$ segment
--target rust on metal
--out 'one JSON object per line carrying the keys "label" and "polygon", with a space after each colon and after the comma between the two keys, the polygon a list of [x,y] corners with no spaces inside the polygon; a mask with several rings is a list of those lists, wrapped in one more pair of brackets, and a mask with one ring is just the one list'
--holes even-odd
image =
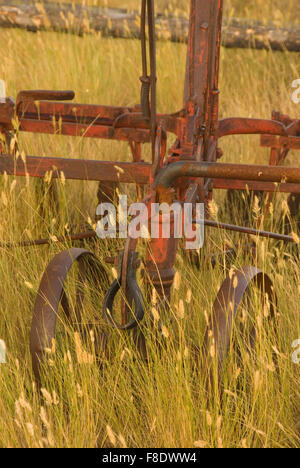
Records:
{"label": "rust on metal", "polygon": [[[257,268],[249,266],[233,272],[227,276],[217,295],[207,329],[204,342],[208,364],[212,362],[212,356],[216,356],[218,367],[218,374],[221,375],[228,352],[233,329],[241,303],[248,298],[251,291],[251,286],[256,286],[259,290],[264,301],[268,304],[270,308],[268,312],[269,318],[274,320],[276,303],[277,301],[272,282],[269,276]],[[248,337],[250,346],[254,344],[256,333],[255,325],[253,326]],[[214,350],[214,353],[211,352],[211,346]]]}
{"label": "rust on metal", "polygon": [[53,178],[59,178],[63,174],[66,179],[76,180],[122,182],[131,183],[147,184],[151,171],[151,165],[143,162],[137,163],[90,160],[72,159],[30,156],[26,156],[26,162],[20,158],[16,159],[14,155],[5,154],[0,156],[0,172],[2,175],[5,171],[8,175],[25,176],[29,173],[31,177],[45,178],[46,174],[51,172]]}
{"label": "rust on metal", "polygon": [[[57,255],[48,266],[44,273],[38,292],[34,308],[30,340],[30,347],[34,374],[36,379],[39,384],[41,383],[41,367],[45,359],[45,349],[52,349],[52,345],[56,335],[56,328],[57,320],[61,319],[58,314],[59,310],[59,305],[63,302],[63,307],[66,313],[70,312],[67,306],[64,287],[67,276],[74,263],[87,262],[93,273],[93,279],[95,283],[95,287],[100,288],[107,279],[107,274],[100,261],[90,252],[84,249],[72,248]],[[83,310],[80,311],[76,310],[77,314],[81,316],[75,318],[80,323],[73,323],[74,326],[82,326],[82,321],[84,321]],[[106,338],[103,334],[101,345],[106,346]]]}

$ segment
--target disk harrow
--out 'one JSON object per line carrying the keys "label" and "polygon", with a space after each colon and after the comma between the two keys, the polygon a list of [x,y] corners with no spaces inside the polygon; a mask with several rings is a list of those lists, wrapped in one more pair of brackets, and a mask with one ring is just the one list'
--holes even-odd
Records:
{"label": "disk harrow", "polygon": [[[20,91],[15,103],[10,97],[0,105],[0,123],[1,139],[0,174],[44,178],[50,171],[53,178],[59,178],[63,172],[65,179],[99,182],[99,201],[112,200],[119,183],[136,184],[140,193],[144,193],[143,203],[149,208],[147,222],[151,222],[151,204],[156,203],[190,203],[195,208],[197,203],[206,203],[211,200],[214,189],[261,191],[269,194],[290,193],[293,203],[299,204],[300,188],[300,168],[282,166],[290,149],[300,149],[300,121],[275,112],[271,120],[247,118],[231,118],[219,119],[219,72],[223,0],[191,0],[190,13],[190,29],[187,55],[184,100],[183,108],[174,114],[157,114],[156,91],[156,52],[154,0],[142,0],[141,35],[143,72],[141,79],[141,103],[133,107],[116,107],[73,103],[74,91]],[[167,309],[170,304],[176,254],[179,242],[174,233],[174,215],[171,215],[171,238],[163,238],[165,218],[159,215],[159,238],[151,238],[146,244],[146,257],[143,261],[147,290],[142,293],[137,275],[140,264],[137,252],[138,239],[128,236],[123,250],[117,259],[108,259],[118,266],[118,277],[108,288],[108,276],[101,260],[87,250],[75,248],[62,252],[54,258],[44,273],[36,300],[31,331],[31,351],[35,376],[40,383],[40,367],[57,333],[60,309],[77,332],[84,336],[96,323],[91,324],[85,317],[84,303],[89,287],[95,296],[103,294],[103,316],[108,326],[124,332],[134,329],[135,336],[146,313],[154,321],[145,298],[155,288],[159,300],[157,309]],[[276,298],[271,279],[259,269],[249,266],[229,274],[218,293],[206,333],[204,351],[208,361],[213,353],[218,358],[220,374],[228,352],[233,328],[241,303],[247,304],[249,295],[254,287],[260,290],[263,300],[270,303],[270,318],[275,314]],[[19,157],[18,148],[10,142],[16,132],[26,132],[108,139],[129,142],[132,154],[132,162],[69,159],[52,156],[45,157],[35,156]],[[222,151],[219,145],[224,136],[261,134],[261,145],[271,149],[270,164],[266,166],[221,163]],[[293,242],[292,236],[214,222],[207,217],[205,224],[211,227]],[[75,264],[77,269],[76,286],[70,299],[67,294],[65,284]],[[152,163],[143,162],[142,145],[150,142],[152,150]],[[93,230],[70,236],[74,240],[97,237]],[[105,351],[108,336],[99,331],[98,348]],[[47,238],[36,241],[14,245],[21,247],[50,243]],[[248,340],[251,347],[255,339],[255,326],[249,331]],[[168,149],[167,134],[175,135],[176,143]],[[118,307],[119,313],[115,311],[118,292],[121,297]],[[145,349],[142,336],[137,340],[141,348]]]}

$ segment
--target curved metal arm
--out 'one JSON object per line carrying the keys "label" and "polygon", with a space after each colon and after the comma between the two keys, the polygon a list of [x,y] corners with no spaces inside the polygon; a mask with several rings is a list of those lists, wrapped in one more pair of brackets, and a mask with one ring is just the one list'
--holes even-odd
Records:
{"label": "curved metal arm", "polygon": [[245,180],[280,183],[283,182],[300,184],[300,168],[292,167],[285,167],[250,165],[232,164],[189,161],[179,161],[171,164],[161,170],[155,180],[153,188],[163,191],[171,187],[176,180],[181,177],[210,178],[216,179],[241,180]]}

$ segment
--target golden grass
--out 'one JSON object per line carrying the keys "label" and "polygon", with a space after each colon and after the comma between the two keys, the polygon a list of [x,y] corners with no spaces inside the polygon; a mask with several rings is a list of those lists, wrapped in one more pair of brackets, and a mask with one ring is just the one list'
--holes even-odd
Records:
{"label": "golden grass", "polygon": [[[243,366],[230,354],[223,377],[224,393],[222,404],[214,391],[207,393],[205,385],[205,369],[193,367],[192,340],[201,347],[207,317],[225,272],[221,265],[213,270],[204,260],[199,271],[191,266],[180,249],[176,265],[181,275],[173,295],[171,311],[172,322],[166,317],[162,318],[168,332],[163,348],[158,347],[153,332],[144,324],[150,358],[147,364],[141,362],[128,336],[112,332],[111,347],[114,357],[100,370],[96,363],[85,363],[73,333],[63,349],[58,346],[44,370],[44,398],[40,401],[33,383],[29,351],[29,332],[35,296],[43,270],[53,255],[69,244],[23,250],[1,250],[0,275],[0,338],[5,340],[8,348],[8,363],[0,366],[0,412],[3,416],[0,434],[0,447],[109,447],[113,446],[124,447],[299,447],[300,396],[299,391],[300,366],[292,363],[292,342],[300,336],[299,305],[300,282],[299,255],[289,247],[269,241],[258,240],[257,259],[253,260],[245,247],[249,239],[213,231],[207,233],[205,252],[220,252],[225,245],[233,245],[237,250],[236,266],[254,263],[272,276],[278,296],[279,308],[277,336],[265,322],[263,310],[256,295],[242,316],[251,316],[258,325],[257,359],[242,351]],[[133,40],[117,40],[95,36],[78,37],[69,35],[0,30],[0,42],[8,46],[0,64],[0,78],[6,80],[9,94],[15,96],[18,90],[29,88],[75,89],[78,102],[134,105],[139,99],[140,54],[139,43]],[[260,116],[268,118],[274,107],[295,116],[299,115],[299,107],[291,102],[291,83],[299,74],[299,54],[222,49],[221,90],[221,116]],[[37,195],[37,182],[1,177],[0,181],[0,241],[12,241],[62,233],[65,224],[78,223],[94,217],[97,185],[93,183],[58,182],[60,212],[58,216],[49,209],[43,217],[38,205],[47,204],[47,182]],[[27,154],[42,154],[104,159],[129,160],[127,145],[88,140],[41,136],[21,135],[20,144]],[[182,106],[185,46],[168,43],[158,43],[158,68],[159,110],[174,111]],[[268,162],[268,151],[259,148],[259,137],[236,137],[220,142],[225,154],[223,160],[245,162]],[[284,196],[278,196],[273,218],[264,221],[267,228],[280,229]],[[107,252],[107,244],[88,245],[101,259]],[[98,314],[102,292],[98,303],[86,305],[85,315]],[[295,152],[289,156],[288,164],[297,164],[300,156]],[[216,194],[215,200],[221,212],[223,194]],[[261,3],[266,9],[266,2],[256,1],[256,17]],[[274,352],[277,357],[279,372],[274,371]],[[260,214],[255,210],[253,220]]]}

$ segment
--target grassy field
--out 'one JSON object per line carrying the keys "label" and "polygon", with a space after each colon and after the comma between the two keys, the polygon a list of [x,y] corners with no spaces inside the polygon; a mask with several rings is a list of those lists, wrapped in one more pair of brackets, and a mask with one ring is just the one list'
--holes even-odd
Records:
{"label": "grassy field", "polygon": [[[61,325],[61,335],[71,335],[63,346],[59,339],[43,372],[43,399],[39,398],[32,376],[29,348],[29,336],[33,305],[43,270],[54,254],[70,244],[20,250],[1,249],[0,276],[0,338],[6,341],[8,352],[6,365],[0,365],[0,447],[300,447],[300,366],[292,362],[292,342],[300,337],[299,302],[300,286],[299,249],[270,241],[256,239],[257,255],[253,260],[247,247],[249,238],[207,230],[205,253],[221,253],[224,247],[233,246],[238,254],[233,266],[256,264],[272,277],[278,297],[277,334],[267,322],[267,312],[255,294],[241,310],[240,321],[254,320],[257,326],[256,357],[242,349],[242,361],[231,351],[224,370],[222,401],[215,390],[207,391],[205,363],[194,366],[192,341],[201,347],[207,320],[215,297],[228,269],[222,259],[214,270],[204,258],[198,270],[192,266],[181,249],[176,264],[179,272],[171,304],[171,319],[163,317],[165,328],[164,347],[158,346],[154,333],[143,324],[150,356],[147,365],[141,360],[127,335],[112,332],[110,343],[112,358],[100,368],[91,345],[87,360],[72,331]],[[0,63],[0,78],[6,81],[9,95],[15,96],[19,89],[75,89],[77,102],[123,105],[133,105],[139,101],[140,47],[138,41],[113,39],[96,36],[79,37],[52,33],[30,33],[14,30],[0,30],[0,43],[8,45]],[[273,109],[279,109],[295,117],[299,116],[300,105],[292,104],[292,80],[300,77],[299,54],[261,51],[222,49],[221,83],[221,116],[258,116],[269,118]],[[62,234],[66,225],[86,222],[95,216],[97,184],[58,181],[57,186],[59,197],[59,215],[49,207],[49,183],[0,176],[0,242],[9,242]],[[119,160],[129,160],[130,154],[127,145],[76,138],[19,135],[19,145],[26,154],[60,155],[65,157]],[[178,44],[158,43],[158,102],[160,111],[176,112],[182,105],[184,69],[186,46]],[[276,19],[294,21],[296,8],[294,1],[250,1],[246,10],[244,1],[227,1],[227,11],[234,15]],[[268,151],[259,147],[259,137],[229,137],[221,142],[225,161],[263,163],[268,161]],[[282,219],[286,211],[286,196],[278,195],[270,216],[262,219],[264,227],[282,231]],[[232,221],[232,214],[224,209],[224,194],[216,193],[212,210],[215,217]],[[112,245],[100,242],[85,244],[103,260]],[[103,293],[99,292],[98,300],[85,305],[85,316],[98,316]],[[255,202],[250,211],[254,225],[265,207]],[[160,2],[157,7],[162,11],[167,4],[180,8],[181,1]],[[300,153],[291,152],[287,164],[298,164]],[[139,2],[133,1],[125,4],[136,9]],[[117,0],[107,4],[121,6]]]}

